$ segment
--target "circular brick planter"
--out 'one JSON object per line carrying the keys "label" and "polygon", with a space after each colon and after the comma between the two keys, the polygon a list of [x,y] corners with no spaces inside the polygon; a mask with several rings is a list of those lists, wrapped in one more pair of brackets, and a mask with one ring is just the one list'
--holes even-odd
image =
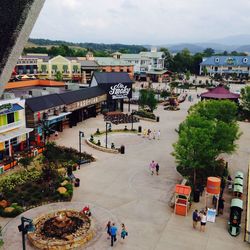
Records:
{"label": "circular brick planter", "polygon": [[118,149],[113,149],[100,146],[97,145],[91,142],[87,139],[85,140],[88,145],[93,148],[100,151],[110,153],[116,154],[120,153]]}
{"label": "circular brick planter", "polygon": [[[64,211],[59,211],[52,213],[43,215],[33,220],[33,222],[36,228],[35,232],[31,232],[27,235],[29,240],[36,248],[41,249],[55,250],[62,249],[75,249],[86,244],[88,242],[94,237],[94,231],[91,226],[91,221],[86,215],[73,210],[62,210]],[[67,213],[80,219],[84,222],[82,226],[78,228],[76,232],[69,234],[62,239],[59,239],[51,237],[46,237],[43,232],[42,229],[46,221],[57,216],[59,213],[63,213],[67,214]]]}

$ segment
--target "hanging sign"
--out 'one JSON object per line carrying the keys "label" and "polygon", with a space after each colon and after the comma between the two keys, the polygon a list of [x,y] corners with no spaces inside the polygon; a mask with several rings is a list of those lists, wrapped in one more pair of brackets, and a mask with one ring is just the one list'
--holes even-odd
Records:
{"label": "hanging sign", "polygon": [[117,84],[110,87],[109,92],[108,92],[112,99],[120,99],[129,98],[131,94],[131,87],[128,87],[127,85],[120,83]]}

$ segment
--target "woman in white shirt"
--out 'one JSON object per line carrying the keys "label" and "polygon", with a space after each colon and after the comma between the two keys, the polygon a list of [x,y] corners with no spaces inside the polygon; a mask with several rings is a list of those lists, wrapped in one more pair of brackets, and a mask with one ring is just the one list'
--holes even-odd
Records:
{"label": "woman in white shirt", "polygon": [[200,231],[205,232],[205,228],[207,220],[206,212],[204,212],[200,215],[201,221],[200,222],[201,224]]}

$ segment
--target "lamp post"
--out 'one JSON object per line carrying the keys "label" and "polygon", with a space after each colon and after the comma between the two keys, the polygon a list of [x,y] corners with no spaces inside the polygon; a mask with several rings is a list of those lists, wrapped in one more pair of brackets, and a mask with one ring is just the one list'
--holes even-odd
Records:
{"label": "lamp post", "polygon": [[106,149],[107,147],[107,139],[108,129],[108,125],[109,127],[110,132],[111,130],[111,122],[106,122],[106,140],[105,145],[106,143]]}
{"label": "lamp post", "polygon": [[136,111],[137,110],[132,110],[131,115],[132,120],[131,121],[132,125],[131,123],[131,130],[133,130],[133,122],[134,115]]}
{"label": "lamp post", "polygon": [[84,137],[84,132],[83,131],[79,131],[79,151],[80,155],[79,160],[79,167],[80,169],[81,159],[81,138]]}
{"label": "lamp post", "polygon": [[[21,223],[18,227],[19,232],[22,232],[22,242],[23,250],[26,250],[25,239],[25,235],[28,233],[26,232],[31,232],[35,231],[35,227],[34,227],[32,219],[27,218],[25,217],[21,217]],[[27,224],[25,226],[25,223],[29,223]]]}

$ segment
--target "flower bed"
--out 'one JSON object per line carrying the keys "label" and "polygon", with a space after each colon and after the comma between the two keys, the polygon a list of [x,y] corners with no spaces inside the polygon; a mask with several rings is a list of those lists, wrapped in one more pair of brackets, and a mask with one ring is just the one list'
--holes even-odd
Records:
{"label": "flower bed", "polygon": [[149,119],[153,120],[157,120],[156,119],[155,113],[154,115],[152,112],[150,112],[143,110],[138,110],[140,111],[136,111],[135,110],[134,115],[136,115],[140,117]]}

